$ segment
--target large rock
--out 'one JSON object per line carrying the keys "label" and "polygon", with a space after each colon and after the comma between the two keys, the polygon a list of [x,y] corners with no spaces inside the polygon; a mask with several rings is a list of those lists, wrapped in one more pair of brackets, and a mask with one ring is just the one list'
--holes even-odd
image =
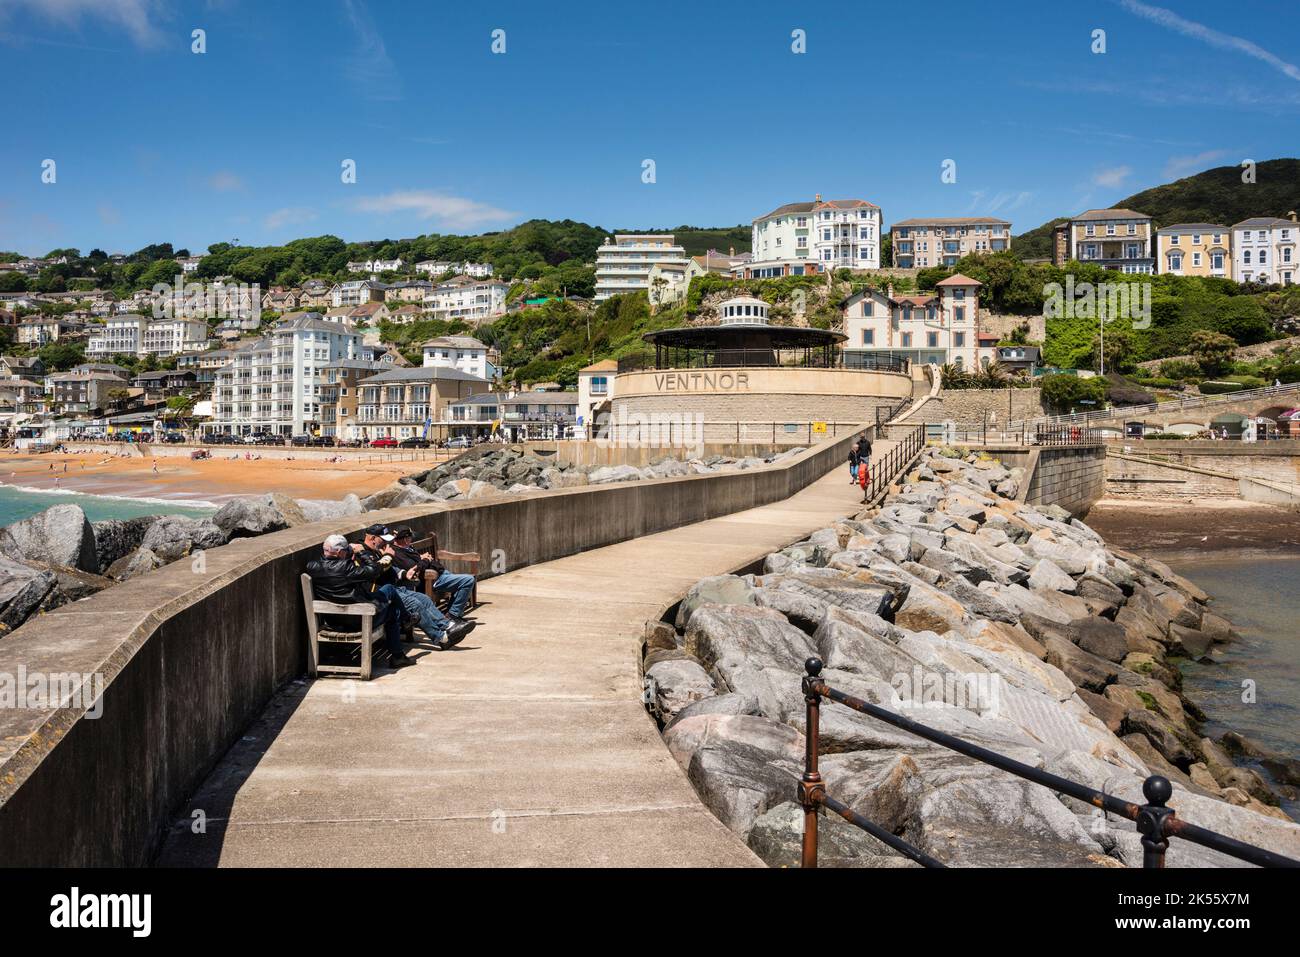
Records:
{"label": "large rock", "polygon": [[629,465],[618,465],[593,469],[587,476],[589,484],[596,485],[639,480],[645,477],[639,468]]}
{"label": "large rock", "polygon": [[755,715],[759,713],[757,700],[749,696],[733,693],[727,693],[701,699],[689,704],[677,713],[667,724],[665,730],[682,721],[692,717],[707,715]]}
{"label": "large rock", "polygon": [[256,536],[288,527],[288,524],[278,510],[263,499],[241,497],[230,500],[213,515],[211,520],[229,539]]}
{"label": "large rock", "polygon": [[698,662],[686,657],[660,661],[646,669],[645,677],[653,695],[656,709],[664,720],[670,720],[690,704],[714,696],[715,690],[709,675]]}
{"label": "large rock", "polygon": [[107,577],[120,581],[125,581],[164,566],[167,562],[163,560],[149,548],[142,546],[135,551],[119,559],[110,566],[105,573]]}
{"label": "large rock", "polygon": [[1122,662],[1129,653],[1126,635],[1123,628],[1104,618],[1080,618],[1071,622],[1068,627],[1077,645],[1085,651],[1113,662]]}
{"label": "large rock", "polygon": [[795,795],[803,759],[803,738],[794,728],[760,716],[715,714],[693,717],[678,722],[664,734],[669,750],[683,767],[703,802],[725,825],[744,838],[761,815]]}
{"label": "large rock", "polygon": [[1119,669],[1115,663],[1079,648],[1069,640],[1050,633],[1042,640],[1047,649],[1047,661],[1062,671],[1077,686],[1100,694],[1118,677]]}
{"label": "large rock", "polygon": [[104,573],[121,558],[134,552],[140,545],[149,527],[162,516],[151,515],[122,520],[110,519],[92,523],[94,534],[99,573]]}
{"label": "large rock", "polygon": [[358,496],[353,493],[340,500],[296,500],[296,504],[300,510],[305,520],[310,523],[314,522],[340,519],[362,514],[364,509]]}
{"label": "large rock", "polygon": [[679,605],[675,623],[679,630],[685,630],[692,616],[697,609],[706,605],[756,605],[754,588],[742,578],[732,575],[723,575],[703,579],[693,585]]}
{"label": "large rock", "polygon": [[38,514],[0,529],[0,553],[18,562],[29,560],[69,567],[98,574],[100,567],[95,544],[94,530],[79,506],[68,504],[54,506]]}
{"label": "large rock", "polygon": [[1031,590],[1051,590],[1072,593],[1078,589],[1075,580],[1063,571],[1049,559],[1044,558],[1036,562],[1030,574],[1028,583]]}
{"label": "large rock", "polygon": [[56,587],[56,577],[52,572],[32,567],[4,556],[0,556],[0,639],[23,624],[33,612],[37,610]]}
{"label": "large rock", "polygon": [[[880,868],[921,866],[895,852],[862,830],[823,811],[818,820],[818,868]],[[801,806],[791,801],[772,808],[756,820],[748,835],[748,846],[772,868],[793,868],[801,865],[804,813]]]}
{"label": "large rock", "polygon": [[150,551],[165,564],[190,554],[193,550],[204,550],[221,546],[228,541],[228,535],[211,520],[176,515],[164,516],[150,526],[141,543],[141,549]]}

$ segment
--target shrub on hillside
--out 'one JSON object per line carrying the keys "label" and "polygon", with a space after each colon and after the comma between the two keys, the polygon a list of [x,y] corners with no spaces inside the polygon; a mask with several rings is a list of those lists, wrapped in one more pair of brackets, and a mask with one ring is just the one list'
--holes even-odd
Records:
{"label": "shrub on hillside", "polygon": [[1276,380],[1284,384],[1288,384],[1300,382],[1300,363],[1293,363],[1281,366],[1276,371],[1275,376]]}
{"label": "shrub on hillside", "polygon": [[1217,395],[1241,391],[1245,388],[1240,383],[1223,381],[1206,380],[1200,383],[1199,387],[1200,391],[1203,395]]}
{"label": "shrub on hillside", "polygon": [[1264,378],[1252,375],[1232,375],[1224,377],[1224,381],[1234,382],[1238,383],[1247,389],[1252,389],[1261,388],[1268,384]]}
{"label": "shrub on hillside", "polygon": [[1074,375],[1061,373],[1043,376],[1040,381],[1042,399],[1055,409],[1073,411],[1074,406],[1082,402],[1090,402],[1100,405],[1105,398],[1106,390],[1105,380],[1098,377],[1084,379]]}
{"label": "shrub on hillside", "polygon": [[1172,379],[1194,379],[1201,377],[1201,368],[1195,361],[1184,359],[1171,359],[1161,362],[1160,367],[1161,376]]}

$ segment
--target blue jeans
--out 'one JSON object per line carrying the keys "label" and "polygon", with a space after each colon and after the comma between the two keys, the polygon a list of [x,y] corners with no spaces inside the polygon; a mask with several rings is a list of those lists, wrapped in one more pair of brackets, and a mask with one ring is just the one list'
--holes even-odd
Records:
{"label": "blue jeans", "polygon": [[376,589],[371,599],[377,610],[371,626],[384,628],[386,646],[393,655],[400,656],[404,653],[401,641],[401,630],[403,618],[403,608],[398,587],[389,583]]}
{"label": "blue jeans", "polygon": [[430,639],[436,640],[444,634],[448,625],[447,620],[438,609],[433,600],[422,592],[407,588],[398,588],[397,592],[402,605],[407,614],[414,620]]}
{"label": "blue jeans", "polygon": [[437,591],[453,591],[452,603],[449,610],[450,617],[457,620],[462,616],[468,605],[470,596],[475,583],[474,575],[452,573],[444,570],[434,583],[433,588]]}
{"label": "blue jeans", "polygon": [[856,482],[858,473],[858,467],[857,463],[850,463],[849,467],[852,480]]}

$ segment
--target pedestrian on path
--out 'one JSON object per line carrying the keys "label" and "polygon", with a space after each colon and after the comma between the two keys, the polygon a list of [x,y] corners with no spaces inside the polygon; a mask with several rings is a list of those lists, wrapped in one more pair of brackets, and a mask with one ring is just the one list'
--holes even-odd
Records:
{"label": "pedestrian on path", "polygon": [[851,479],[851,484],[857,484],[858,478],[859,461],[856,444],[850,447],[848,454],[848,461]]}

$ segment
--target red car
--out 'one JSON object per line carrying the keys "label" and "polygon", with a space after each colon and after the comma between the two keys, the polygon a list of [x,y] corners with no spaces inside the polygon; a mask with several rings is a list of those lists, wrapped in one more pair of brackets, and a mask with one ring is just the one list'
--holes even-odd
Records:
{"label": "red car", "polygon": [[392,437],[380,437],[371,441],[370,446],[374,448],[394,448],[398,446],[398,440]]}

